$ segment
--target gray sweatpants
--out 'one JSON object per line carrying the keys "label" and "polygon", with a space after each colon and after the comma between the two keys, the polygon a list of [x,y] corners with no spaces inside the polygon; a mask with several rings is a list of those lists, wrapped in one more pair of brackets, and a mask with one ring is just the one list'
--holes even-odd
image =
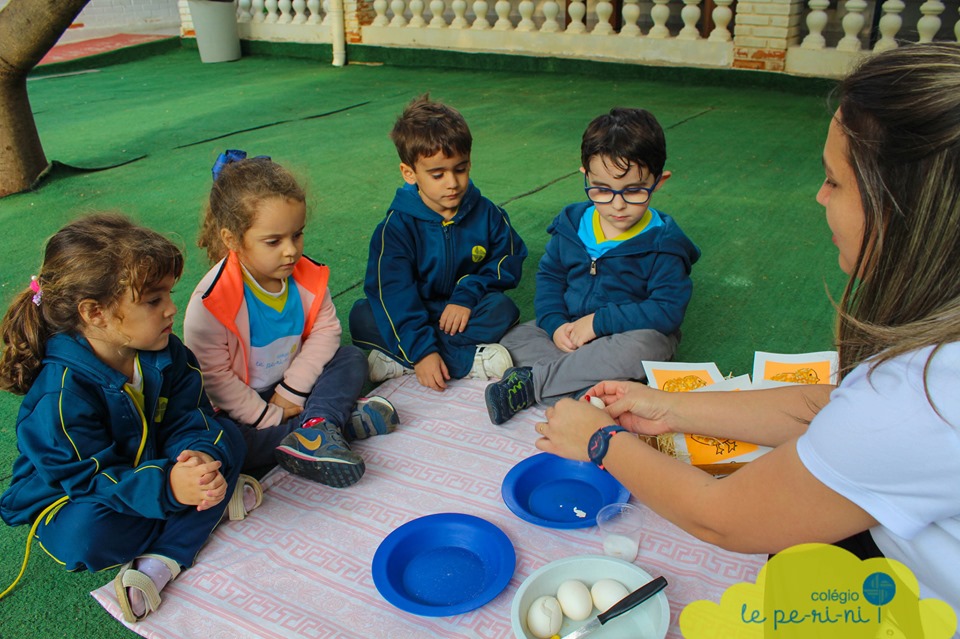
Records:
{"label": "gray sweatpants", "polygon": [[536,326],[535,320],[514,327],[499,342],[510,352],[515,366],[532,367],[535,398],[538,403],[552,405],[562,398],[581,394],[602,380],[646,380],[641,361],[668,361],[672,359],[678,344],[677,336],[668,336],[651,329],[637,330],[600,337],[569,353],[560,350],[546,332]]}

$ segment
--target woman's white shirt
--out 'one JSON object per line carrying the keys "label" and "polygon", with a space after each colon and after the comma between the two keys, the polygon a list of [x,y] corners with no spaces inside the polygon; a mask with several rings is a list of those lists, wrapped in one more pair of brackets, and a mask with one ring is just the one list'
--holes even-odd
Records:
{"label": "woman's white shirt", "polygon": [[924,391],[924,369],[933,347],[903,355],[876,367],[868,377],[869,363],[855,368],[832,394],[829,403],[820,411],[796,445],[801,462],[819,481],[867,511],[879,524],[870,531],[877,545],[887,558],[899,560],[910,568],[921,583],[921,598],[934,597],[948,602],[960,616],[960,342],[944,345],[930,362]]}

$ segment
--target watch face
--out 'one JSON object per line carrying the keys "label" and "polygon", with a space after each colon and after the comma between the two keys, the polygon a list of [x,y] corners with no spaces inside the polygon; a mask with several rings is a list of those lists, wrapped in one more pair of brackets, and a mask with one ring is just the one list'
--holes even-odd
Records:
{"label": "watch face", "polygon": [[588,446],[588,454],[591,460],[596,462],[598,458],[602,458],[606,448],[606,439],[605,434],[601,431],[597,431],[590,438]]}

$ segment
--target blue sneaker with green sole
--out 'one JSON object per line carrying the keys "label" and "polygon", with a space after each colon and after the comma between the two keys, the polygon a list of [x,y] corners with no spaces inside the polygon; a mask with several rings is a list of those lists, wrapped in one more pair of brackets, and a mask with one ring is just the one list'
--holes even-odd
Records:
{"label": "blue sneaker with green sole", "polygon": [[520,411],[531,406],[535,403],[532,367],[514,367],[506,370],[501,380],[490,384],[485,389],[485,402],[491,422],[496,425],[503,424]]}

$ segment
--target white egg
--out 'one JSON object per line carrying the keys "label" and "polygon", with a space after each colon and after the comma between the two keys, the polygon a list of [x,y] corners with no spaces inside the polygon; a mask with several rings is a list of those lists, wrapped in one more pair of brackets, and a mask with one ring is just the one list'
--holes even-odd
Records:
{"label": "white egg", "polygon": [[630,593],[621,583],[611,579],[601,579],[594,584],[591,588],[591,594],[594,604],[601,613],[606,611]]}
{"label": "white egg", "polygon": [[581,621],[590,616],[593,610],[593,601],[589,590],[585,584],[577,580],[569,580],[562,583],[559,588],[557,594],[557,599],[564,615],[575,621]]}
{"label": "white egg", "polygon": [[548,639],[559,632],[563,621],[563,614],[558,600],[550,595],[540,597],[533,601],[527,613],[527,627],[531,634],[540,639]]}

